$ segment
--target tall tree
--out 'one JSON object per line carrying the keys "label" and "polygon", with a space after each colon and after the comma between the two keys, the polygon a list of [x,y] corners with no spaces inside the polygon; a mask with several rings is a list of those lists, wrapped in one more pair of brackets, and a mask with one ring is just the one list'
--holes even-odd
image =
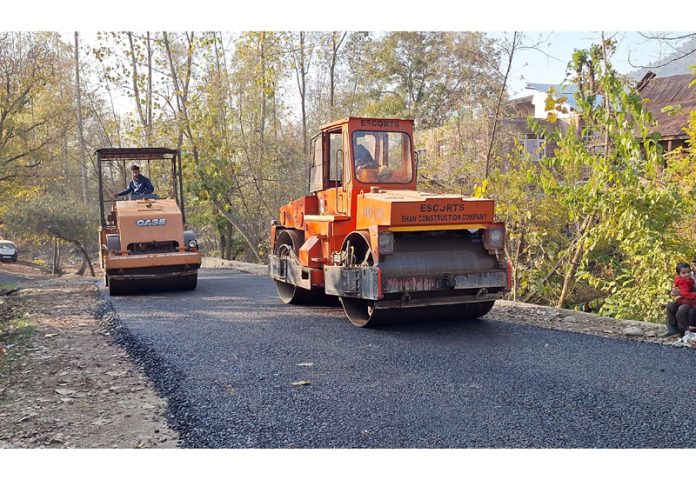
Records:
{"label": "tall tree", "polygon": [[79,37],[79,33],[75,32],[74,36],[75,40],[74,50],[75,54],[75,91],[79,150],[80,167],[82,183],[82,195],[83,205],[88,205],[88,186],[86,157],[86,147],[83,128],[82,106],[81,99],[80,65],[79,50],[80,46]]}
{"label": "tall tree", "polygon": [[308,76],[310,69],[314,50],[314,46],[308,43],[308,34],[305,32],[289,33],[289,43],[294,70],[300,97],[300,105],[302,126],[303,148],[303,154],[306,159],[308,152],[307,115],[307,92]]}
{"label": "tall tree", "polygon": [[46,157],[46,147],[59,145],[61,138],[73,123],[65,118],[72,114],[71,105],[56,100],[60,90],[59,85],[69,64],[65,56],[67,52],[56,35],[40,33],[0,33],[0,82],[3,86],[0,90],[0,183],[27,175],[27,171],[38,167]]}
{"label": "tall tree", "polygon": [[330,44],[329,67],[329,99],[330,115],[333,119],[335,115],[335,101],[336,79],[336,70],[339,58],[339,52],[342,45],[347,36],[348,32],[330,32]]}
{"label": "tall tree", "polygon": [[466,103],[472,108],[480,108],[481,103],[498,90],[496,55],[493,43],[482,34],[470,32],[389,32],[380,41],[371,42],[367,57],[371,59],[362,66],[364,73],[371,81],[369,94],[374,103],[368,110],[369,114],[403,116],[416,119],[419,128],[439,127]]}

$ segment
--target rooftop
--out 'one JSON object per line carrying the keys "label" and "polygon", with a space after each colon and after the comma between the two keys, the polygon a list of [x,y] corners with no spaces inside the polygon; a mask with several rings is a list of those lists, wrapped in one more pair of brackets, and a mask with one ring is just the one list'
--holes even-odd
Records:
{"label": "rooftop", "polygon": [[[664,139],[688,138],[684,129],[689,123],[690,112],[696,111],[696,86],[688,86],[695,80],[696,76],[689,74],[664,77],[655,77],[651,71],[638,84],[638,92],[645,101],[644,108],[652,114],[653,120],[657,120],[658,126],[651,129],[651,132],[659,131]],[[680,109],[663,111],[668,106],[680,107]]]}

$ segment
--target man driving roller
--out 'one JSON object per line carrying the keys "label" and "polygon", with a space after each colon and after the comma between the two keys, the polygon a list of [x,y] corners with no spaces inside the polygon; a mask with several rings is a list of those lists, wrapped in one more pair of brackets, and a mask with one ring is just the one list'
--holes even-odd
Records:
{"label": "man driving roller", "polygon": [[114,194],[115,198],[130,194],[138,195],[151,194],[154,192],[154,187],[149,179],[140,173],[140,168],[137,164],[130,167],[132,174],[132,178],[129,183],[127,189],[121,192]]}

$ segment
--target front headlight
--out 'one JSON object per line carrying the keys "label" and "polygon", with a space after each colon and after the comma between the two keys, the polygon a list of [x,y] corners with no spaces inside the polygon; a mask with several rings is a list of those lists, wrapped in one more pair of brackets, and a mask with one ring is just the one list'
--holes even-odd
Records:
{"label": "front headlight", "polygon": [[494,227],[485,230],[483,238],[484,248],[489,251],[494,250],[501,250],[504,248],[505,240],[505,232],[504,228]]}
{"label": "front headlight", "polygon": [[197,248],[198,246],[198,244],[196,240],[194,238],[193,240],[189,240],[188,244],[188,248],[193,249]]}
{"label": "front headlight", "polygon": [[393,254],[394,250],[394,237],[392,232],[380,232],[379,235],[379,255]]}

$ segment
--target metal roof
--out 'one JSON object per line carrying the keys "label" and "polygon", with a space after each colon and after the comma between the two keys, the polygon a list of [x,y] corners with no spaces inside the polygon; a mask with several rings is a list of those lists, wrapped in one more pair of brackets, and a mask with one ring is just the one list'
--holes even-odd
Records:
{"label": "metal roof", "polygon": [[[689,124],[690,112],[696,111],[696,86],[689,87],[690,83],[696,79],[694,75],[687,74],[664,77],[651,77],[640,85],[639,93],[643,99],[647,100],[644,104],[644,109],[650,112],[657,123],[656,127],[651,128],[650,133],[659,132],[664,139],[684,139],[689,138],[684,129]],[[664,107],[675,106],[681,107],[680,111],[663,112]]]}
{"label": "metal roof", "polygon": [[149,148],[105,148],[97,149],[96,152],[100,160],[108,161],[119,160],[137,160],[160,159],[168,158],[173,155],[177,154],[178,150],[166,148],[151,147]]}

